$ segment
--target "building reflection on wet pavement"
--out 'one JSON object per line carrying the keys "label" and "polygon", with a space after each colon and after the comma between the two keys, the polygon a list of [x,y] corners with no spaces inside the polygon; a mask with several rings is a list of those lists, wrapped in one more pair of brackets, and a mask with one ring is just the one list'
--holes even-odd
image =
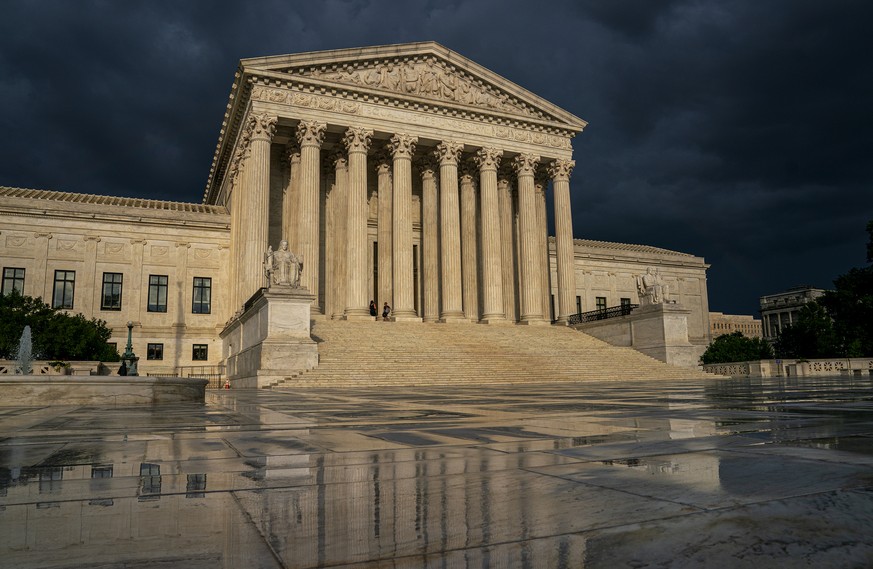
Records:
{"label": "building reflection on wet pavement", "polygon": [[567,384],[466,387],[212,391],[205,406],[0,408],[0,566],[20,568],[283,567],[530,567],[603,568],[626,567],[868,567],[873,565],[873,386],[870,378],[789,379]]}

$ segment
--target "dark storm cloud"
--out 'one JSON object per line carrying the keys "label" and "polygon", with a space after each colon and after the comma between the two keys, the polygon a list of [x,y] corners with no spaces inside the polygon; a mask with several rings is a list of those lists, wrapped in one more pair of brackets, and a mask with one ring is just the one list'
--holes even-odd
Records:
{"label": "dark storm cloud", "polygon": [[873,19],[873,5],[863,1],[826,2],[797,0],[762,2],[673,0],[532,2],[526,1],[347,1],[302,2],[275,0],[241,2],[5,1],[0,22],[0,184],[74,191],[200,201],[236,65],[244,57],[434,39],[591,122],[574,143],[577,165],[572,182],[576,237],[646,243],[698,254],[710,261],[710,300],[713,309],[749,313],[755,309],[757,297],[802,282],[828,287],[833,276],[864,261],[864,223],[873,216],[870,163],[873,81],[868,23]]}

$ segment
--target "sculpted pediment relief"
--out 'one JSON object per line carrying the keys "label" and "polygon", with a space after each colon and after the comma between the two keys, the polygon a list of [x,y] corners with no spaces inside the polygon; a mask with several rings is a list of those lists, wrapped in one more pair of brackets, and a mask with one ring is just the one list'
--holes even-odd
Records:
{"label": "sculpted pediment relief", "polygon": [[494,86],[459,69],[454,65],[441,60],[433,56],[384,61],[370,61],[285,69],[290,74],[343,84],[352,87],[363,87],[431,99],[447,103],[458,103],[500,112],[544,119],[552,119],[548,115],[527,105]]}
{"label": "sculpted pediment relief", "polygon": [[465,112],[474,111],[501,116],[502,120],[511,119],[542,121],[577,133],[587,125],[585,121],[471,60],[435,42],[414,43],[323,51],[246,59],[240,62],[244,74],[267,74],[267,84],[277,85],[283,76],[309,83],[312,87],[363,93],[367,97],[381,93],[419,105],[432,101],[435,107],[455,107]]}

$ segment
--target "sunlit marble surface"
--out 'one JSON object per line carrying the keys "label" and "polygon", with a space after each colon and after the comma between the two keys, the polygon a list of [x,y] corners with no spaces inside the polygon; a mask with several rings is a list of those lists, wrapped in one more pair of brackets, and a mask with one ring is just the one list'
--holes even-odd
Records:
{"label": "sunlit marble surface", "polygon": [[873,560],[873,382],[870,378],[804,378],[795,380],[716,380],[667,384],[653,382],[342,390],[222,391],[208,393],[206,406],[118,407],[0,407],[0,566],[22,568],[417,567],[640,568],[871,567]]}

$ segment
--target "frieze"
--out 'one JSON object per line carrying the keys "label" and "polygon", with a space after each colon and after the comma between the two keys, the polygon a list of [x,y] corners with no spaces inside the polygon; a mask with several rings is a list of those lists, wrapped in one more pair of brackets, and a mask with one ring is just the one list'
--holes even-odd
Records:
{"label": "frieze", "polygon": [[6,237],[6,243],[7,247],[16,248],[24,247],[26,243],[27,239],[25,236],[16,236],[10,235]]}
{"label": "frieze", "polygon": [[277,103],[320,110],[336,111],[348,114],[357,115],[361,113],[361,103],[349,101],[338,98],[295,92],[284,89],[257,86],[252,89],[251,99],[273,103]]}
{"label": "frieze", "polygon": [[109,255],[117,255],[123,253],[124,248],[124,244],[122,243],[107,242],[105,245],[105,253]]}
{"label": "frieze", "polygon": [[392,61],[381,61],[359,62],[352,64],[290,69],[285,71],[295,75],[356,86],[468,105],[506,113],[518,113],[535,118],[546,118],[544,113],[534,110],[501,90],[459,70],[455,66],[432,57],[414,58],[400,62]]}
{"label": "frieze", "polygon": [[195,248],[194,253],[195,258],[200,259],[206,259],[210,257],[212,253],[212,251],[208,249],[199,248]]}
{"label": "frieze", "polygon": [[73,240],[59,239],[57,241],[57,250],[66,251],[73,251],[76,247],[77,241]]}
{"label": "frieze", "polygon": [[440,128],[473,134],[561,149],[573,150],[570,138],[541,132],[530,131],[513,127],[468,121],[440,115],[407,112],[379,105],[364,105],[358,102],[349,101],[339,98],[296,92],[285,89],[261,86],[255,86],[252,91],[251,99],[319,110],[339,111],[346,114],[401,121],[407,123]]}
{"label": "frieze", "polygon": [[150,249],[150,254],[155,257],[166,256],[168,253],[168,246],[161,246],[153,245]]}

